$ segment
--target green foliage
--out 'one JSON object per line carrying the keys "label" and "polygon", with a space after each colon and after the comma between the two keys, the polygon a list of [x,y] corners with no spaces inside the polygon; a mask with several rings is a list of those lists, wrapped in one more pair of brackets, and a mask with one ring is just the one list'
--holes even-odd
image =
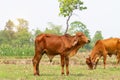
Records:
{"label": "green foliage", "polygon": [[6,40],[9,38],[6,36],[6,32],[3,30],[1,30],[0,33],[0,44],[4,43],[8,43],[10,41]]}
{"label": "green foliage", "polygon": [[21,45],[22,46],[24,44],[29,44],[30,42],[31,37],[31,33],[30,33],[25,29],[20,30],[22,31],[16,32],[16,39],[13,41],[17,42],[15,43]]}
{"label": "green foliage", "polygon": [[13,22],[14,21],[8,20],[8,22],[6,22],[5,29],[5,30],[12,31],[13,31],[13,29],[15,26]]}
{"label": "green foliage", "polygon": [[53,23],[48,23],[48,26],[50,26],[46,28],[44,32],[44,33],[48,33],[60,35],[62,34],[62,30],[61,32],[62,28],[61,30],[62,26],[58,25],[54,25]]}
{"label": "green foliage", "polygon": [[77,32],[83,32],[86,36],[90,38],[89,31],[86,26],[86,25],[79,21],[75,21],[71,23],[70,26],[71,26],[68,31],[70,34],[73,34]]}
{"label": "green foliage", "polygon": [[80,0],[58,0],[59,4],[59,8],[60,12],[59,15],[61,15],[65,17],[69,16],[68,17],[66,21],[66,28],[65,35],[67,33],[69,25],[69,21],[72,15],[74,10],[78,9],[79,10],[83,10],[88,8],[84,6],[83,7],[83,2]]}
{"label": "green foliage", "polygon": [[43,32],[37,28],[34,32],[34,35],[32,36],[36,36],[35,37]]}
{"label": "green foliage", "polygon": [[95,44],[97,40],[103,39],[102,32],[100,31],[96,31],[92,40],[92,44],[94,45]]}
{"label": "green foliage", "polygon": [[1,33],[3,35],[1,35],[3,39],[3,40],[10,41],[7,43],[10,43],[12,39],[16,38],[15,37],[15,33],[14,30],[15,26],[13,22],[10,20],[9,19],[8,22],[7,21],[4,29],[5,30],[1,31]]}
{"label": "green foliage", "polygon": [[28,24],[29,26],[28,21],[25,20],[21,18],[16,19],[18,20],[19,24],[17,26],[16,24],[17,30],[18,32],[24,29],[28,30]]}
{"label": "green foliage", "polygon": [[[19,24],[17,25],[16,26],[12,20],[9,20],[7,21],[5,26],[3,30],[0,30],[0,56],[32,56],[34,53],[34,40],[37,35],[43,33],[48,33],[52,34],[63,35],[62,26],[60,25],[56,25],[52,23],[48,23],[48,27],[44,30],[46,31],[42,31],[38,29],[34,30],[33,35],[29,30],[29,26],[28,21],[27,21],[23,19],[19,18],[18,20]],[[71,23],[71,26],[68,31],[70,35],[71,34],[72,35],[79,31],[83,32],[87,37],[91,40],[89,33],[89,31],[86,26],[86,25],[79,21],[75,21]],[[102,39],[103,39],[102,34],[102,32],[100,31],[96,31],[96,32],[92,40],[92,42],[86,45],[82,48],[81,47],[80,51],[85,52],[83,51],[89,50],[94,46],[93,43],[97,41],[95,40]]]}
{"label": "green foliage", "polygon": [[35,30],[33,35],[29,30],[28,26],[28,22],[26,20],[22,19],[18,19],[19,24],[17,25],[12,25],[14,24],[10,19],[7,23],[6,21],[6,25],[4,29],[5,30],[0,30],[0,55],[3,56],[32,56],[34,53],[34,39],[38,34],[43,33],[47,33],[60,35],[62,34],[61,27],[60,25],[55,25],[51,23],[49,23],[49,30],[47,27],[45,31],[43,31],[43,32],[38,29]]}
{"label": "green foliage", "polygon": [[28,22],[26,20],[22,19],[18,19],[19,24],[18,25],[14,25],[14,24],[10,19],[6,24],[4,30],[1,30],[0,32],[1,38],[0,36],[0,41],[1,43],[0,44],[4,43],[3,44],[5,43],[12,44],[17,44],[22,45],[27,43],[27,45],[30,41],[31,36],[31,32],[29,32],[28,27]]}
{"label": "green foliage", "polygon": [[60,13],[59,14],[65,17],[71,15],[69,14],[73,13],[73,11],[77,9],[80,10],[82,10],[88,8],[83,6],[83,2],[80,0],[59,0],[57,1],[61,4],[59,5]]}
{"label": "green foliage", "polygon": [[0,56],[33,56],[34,52],[34,47],[33,46],[25,45],[21,47],[17,46],[12,46],[8,44],[4,44],[0,45]]}
{"label": "green foliage", "polygon": [[32,51],[34,51],[33,46],[33,42],[30,41],[32,37],[32,35],[30,31],[29,33],[28,26],[28,22],[26,20],[22,19],[18,19],[19,24],[18,25],[14,25],[14,23],[10,20],[9,19],[7,23],[6,21],[6,24],[4,30],[1,30],[0,33],[0,55],[3,56],[20,56],[33,55],[34,52]]}

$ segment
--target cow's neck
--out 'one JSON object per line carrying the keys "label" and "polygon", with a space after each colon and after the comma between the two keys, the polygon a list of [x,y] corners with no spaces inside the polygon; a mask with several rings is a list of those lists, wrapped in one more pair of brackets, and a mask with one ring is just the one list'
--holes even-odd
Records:
{"label": "cow's neck", "polygon": [[79,48],[83,46],[84,45],[78,45],[78,44],[72,48],[69,54],[69,57],[71,57],[75,55],[79,49]]}

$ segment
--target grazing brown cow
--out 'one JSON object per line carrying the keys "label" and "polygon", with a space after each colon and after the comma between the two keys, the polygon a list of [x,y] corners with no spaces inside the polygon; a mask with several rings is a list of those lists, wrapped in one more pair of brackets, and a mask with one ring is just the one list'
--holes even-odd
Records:
{"label": "grazing brown cow", "polygon": [[55,55],[60,55],[61,57],[62,75],[63,73],[64,75],[64,65],[66,65],[66,73],[68,76],[69,72],[68,66],[69,64],[69,57],[75,55],[79,48],[83,46],[87,43],[91,41],[89,40],[88,39],[82,32],[77,32],[75,36],[71,36],[67,34],[63,35],[64,36],[60,36],[49,34],[42,34],[37,36],[35,40],[35,53],[34,57],[32,61],[33,61],[34,73],[34,75],[39,75],[39,63],[43,55],[44,54],[46,54],[49,58],[51,62],[52,60]]}
{"label": "grazing brown cow", "polygon": [[116,64],[118,64],[120,60],[120,39],[118,38],[108,38],[110,39],[99,40],[97,41],[93,49],[92,50],[91,54],[90,54],[89,58],[86,58],[86,62],[89,68],[91,69],[96,68],[98,62],[101,57],[103,56],[103,59],[104,67],[105,69],[106,63],[106,59],[108,54],[111,58],[112,55],[116,55],[117,59],[118,60]]}

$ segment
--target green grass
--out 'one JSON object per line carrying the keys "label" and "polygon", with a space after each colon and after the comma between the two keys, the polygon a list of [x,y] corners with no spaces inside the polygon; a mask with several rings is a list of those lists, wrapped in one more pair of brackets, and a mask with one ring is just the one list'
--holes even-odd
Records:
{"label": "green grass", "polygon": [[65,76],[61,76],[61,69],[59,65],[40,65],[40,76],[33,76],[33,74],[32,65],[28,65],[22,64],[24,65],[19,64],[21,65],[9,64],[4,64],[0,65],[0,80],[120,80],[120,68],[108,67],[110,68],[104,69],[99,67],[98,69],[94,70],[88,70],[85,65],[70,66],[70,74],[69,76],[63,75]]}
{"label": "green grass", "polygon": [[69,70],[70,70],[70,74],[69,76],[63,75],[65,76],[61,76],[61,69],[60,65],[40,65],[40,76],[33,76],[33,73],[32,64],[0,64],[0,80],[120,80],[120,67],[116,68],[112,66],[108,66],[107,69],[103,69],[103,68],[100,64],[96,70],[88,70],[86,65],[70,65]]}
{"label": "green grass", "polygon": [[120,80],[120,64],[116,69],[115,67],[115,63],[116,61],[114,56],[111,58],[108,57],[107,62],[106,69],[103,69],[102,57],[101,59],[98,66],[97,65],[97,69],[93,70],[88,70],[88,66],[85,63],[85,55],[86,57],[87,53],[80,53],[82,54],[78,54],[71,58],[70,59],[70,64],[69,68],[70,74],[69,76],[63,75],[65,76],[61,76],[61,69],[60,62],[60,58],[61,57],[57,56],[53,59],[53,64],[49,64],[49,58],[48,60],[47,56],[43,56],[40,66],[39,65],[40,71],[40,76],[34,76],[33,73],[33,68],[31,60],[32,60],[32,57],[0,57],[0,80]]}

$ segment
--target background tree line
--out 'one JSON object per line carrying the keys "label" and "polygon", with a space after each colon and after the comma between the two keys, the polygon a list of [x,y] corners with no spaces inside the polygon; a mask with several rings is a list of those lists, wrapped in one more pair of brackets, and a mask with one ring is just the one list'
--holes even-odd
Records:
{"label": "background tree line", "polygon": [[12,20],[8,20],[5,25],[3,30],[0,30],[0,55],[11,56],[30,56],[34,54],[34,40],[37,35],[43,33],[48,33],[52,34],[63,35],[67,33],[71,35],[73,35],[77,32],[80,31],[84,33],[91,41],[92,42],[86,45],[82,48],[81,47],[80,51],[86,51],[91,50],[94,45],[95,42],[99,39],[103,39],[101,31],[96,31],[96,32],[93,37],[93,39],[90,35],[89,30],[86,25],[79,21],[75,21],[71,23],[69,23],[69,21],[73,14],[75,14],[74,11],[76,10],[83,11],[81,10],[86,10],[87,8],[81,0],[58,0],[59,4],[59,15],[64,16],[62,17],[67,17],[66,24],[66,28],[65,33],[63,30],[61,25],[56,25],[52,23],[48,23],[48,25],[44,31],[40,30],[40,28],[32,31],[30,31],[29,22],[26,20],[21,18],[17,19],[18,23],[16,26],[15,24]]}
{"label": "background tree line", "polygon": [[[0,30],[0,55],[3,56],[32,56],[34,53],[34,40],[37,35],[43,33],[47,33],[60,35],[64,35],[64,32],[61,25],[56,25],[52,23],[48,23],[48,27],[43,31],[37,28],[37,29],[30,31],[29,22],[27,20],[21,18],[17,19],[17,20],[19,24],[15,25],[15,24],[12,20],[8,20],[5,25],[3,30]],[[95,42],[99,39],[103,39],[102,32],[100,31],[96,31],[96,32],[92,38],[90,35],[90,34],[89,30],[86,25],[79,21],[75,21],[71,23],[70,22],[70,26],[68,30],[68,34],[73,35],[77,32],[80,31],[84,33],[91,41],[91,43],[86,45],[82,48],[81,47],[80,51],[86,51],[91,50],[94,45]]]}

